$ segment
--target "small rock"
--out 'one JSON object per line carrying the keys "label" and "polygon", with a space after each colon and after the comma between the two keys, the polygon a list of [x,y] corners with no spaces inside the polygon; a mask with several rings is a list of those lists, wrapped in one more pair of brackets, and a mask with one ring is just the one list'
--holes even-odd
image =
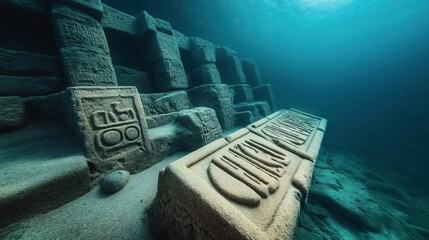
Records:
{"label": "small rock", "polygon": [[112,194],[119,191],[123,188],[124,188],[128,181],[130,177],[130,176],[129,172],[122,170],[116,170],[112,172],[111,172],[105,176],[100,186],[102,192],[109,194]]}

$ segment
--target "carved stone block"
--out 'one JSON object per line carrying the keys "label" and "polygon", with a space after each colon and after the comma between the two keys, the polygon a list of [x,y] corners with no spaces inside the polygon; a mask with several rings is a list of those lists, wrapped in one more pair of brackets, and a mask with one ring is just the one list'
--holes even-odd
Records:
{"label": "carved stone block", "polygon": [[132,16],[120,11],[106,5],[103,5],[104,12],[103,17],[101,21],[101,25],[105,28],[111,29],[133,35],[137,36],[139,34],[136,22],[136,17]]}
{"label": "carved stone block", "polygon": [[272,113],[269,103],[265,101],[256,101],[258,102],[253,102],[253,103],[257,108],[259,110],[259,114],[262,116],[267,116]]}
{"label": "carved stone block", "polygon": [[221,80],[220,75],[217,69],[215,64],[203,64],[205,65],[201,65],[198,67],[193,69],[191,74],[190,77],[190,82],[192,86],[196,86],[208,84],[220,84]]}
{"label": "carved stone block", "polygon": [[246,84],[246,78],[242,70],[241,62],[239,58],[233,55],[229,55],[225,57],[217,60],[216,64],[219,71],[221,75],[222,82],[225,84],[233,85],[234,84]]}
{"label": "carved stone block", "polygon": [[219,60],[225,58],[225,57],[233,55],[233,56],[237,56],[237,52],[236,51],[231,49],[227,47],[221,46],[223,47],[216,47],[216,59]]}
{"label": "carved stone block", "polygon": [[137,26],[139,30],[139,34],[142,36],[149,33],[153,31],[156,31],[161,32],[170,36],[173,36],[173,29],[172,29],[170,24],[167,22],[163,20],[154,18],[145,11],[142,11],[137,17]]}
{"label": "carved stone block", "polygon": [[258,101],[264,101],[268,102],[270,106],[272,111],[273,111],[277,110],[277,105],[273,89],[273,86],[270,84],[266,84],[262,85],[252,88],[253,95],[255,100]]}
{"label": "carved stone block", "polygon": [[248,126],[248,129],[258,135],[276,144],[281,147],[298,155],[305,159],[315,162],[318,154],[320,144],[321,144],[326,126],[327,121],[322,118],[310,115],[294,110],[289,109],[289,110],[280,111],[269,116],[268,117]]}
{"label": "carved stone block", "polygon": [[164,59],[173,60],[180,63],[180,55],[177,43],[175,38],[171,36],[164,34],[165,33],[155,31],[149,35],[146,39],[147,39],[145,47],[145,53],[148,63],[154,63],[160,60]]}
{"label": "carved stone block", "polygon": [[118,86],[115,72],[111,60],[110,56],[105,54],[98,49],[90,48],[85,48],[69,47],[67,48],[62,48],[60,52],[64,68],[66,78],[71,86]]}
{"label": "carved stone block", "polygon": [[258,86],[262,84],[262,80],[260,74],[259,69],[256,64],[254,60],[250,59],[243,59],[242,58],[241,63],[244,75],[245,74],[247,82],[250,86],[254,87]]}
{"label": "carved stone block", "polygon": [[100,21],[103,15],[103,5],[100,0],[59,0],[59,2],[63,2],[63,3],[73,7],[82,11],[91,16],[97,20]]}
{"label": "carved stone block", "polygon": [[114,169],[126,169],[132,172],[138,170],[140,166],[144,165],[145,160],[144,156],[151,150],[151,146],[149,142],[144,112],[137,89],[133,87],[71,87],[66,90],[64,96],[65,106],[68,112],[70,122],[83,144],[86,156],[97,172],[105,172]]}
{"label": "carved stone block", "polygon": [[205,40],[199,38],[193,37],[188,40],[190,41],[191,57],[194,66],[197,66],[201,64],[211,63],[215,63],[216,61],[215,46],[211,43]]}
{"label": "carved stone block", "polygon": [[183,91],[173,91],[175,92],[163,93],[145,94],[141,94],[141,98],[144,109],[147,116],[162,114],[181,111],[181,110],[185,110],[191,108],[191,106],[188,97],[187,92]]}
{"label": "carved stone block", "polygon": [[59,48],[70,47],[78,47],[87,48],[85,47],[95,48],[109,55],[109,50],[105,34],[101,24],[91,17],[80,12],[78,12],[69,7],[62,5],[57,5],[52,8],[51,12],[54,30]]}
{"label": "carved stone block", "polygon": [[171,164],[160,174],[157,195],[149,212],[150,222],[153,234],[159,239],[292,239],[297,222],[301,205],[305,200],[311,180],[314,165],[310,162],[291,152],[278,146],[246,129],[242,129],[222,139],[217,140],[195,151]]}
{"label": "carved stone block", "polygon": [[23,98],[15,96],[10,96],[12,97],[0,97],[0,129],[12,127],[16,127],[20,126],[24,123],[26,115],[25,109],[24,102]]}
{"label": "carved stone block", "polygon": [[236,85],[230,85],[229,87],[232,93],[233,93],[234,101],[235,104],[242,103],[246,103],[253,102],[253,94],[252,90],[248,84],[238,84]]}
{"label": "carved stone block", "polygon": [[64,73],[68,81],[70,86],[90,86],[94,85],[107,86],[117,86],[117,81],[110,55],[109,49],[104,31],[101,25],[91,17],[64,5],[55,5],[52,9],[52,15],[54,30],[60,51],[60,55],[64,70]]}
{"label": "carved stone block", "polygon": [[193,133],[188,137],[184,143],[187,150],[194,150],[198,148],[208,144],[222,137],[222,130],[218,120],[217,120],[215,111],[213,109],[202,107],[198,107],[188,110],[180,111],[176,121]]}
{"label": "carved stone block", "polygon": [[155,65],[153,65],[151,70],[153,73],[153,77],[155,81],[155,86],[158,91],[168,91],[180,89],[184,89],[188,87],[188,81],[182,64],[180,61],[165,59],[158,61]]}
{"label": "carved stone block", "polygon": [[116,76],[118,83],[119,86],[134,86],[138,89],[139,93],[145,93],[152,92],[152,88],[150,84],[149,75],[145,72],[139,71],[125,67],[119,66],[114,66]]}
{"label": "carved stone block", "polygon": [[175,30],[173,30],[173,35],[175,38],[180,50],[180,48],[184,50],[189,51],[191,50],[190,45],[190,41],[188,37],[187,37],[182,33]]}
{"label": "carved stone block", "polygon": [[193,89],[188,90],[188,95],[191,102],[194,106],[199,106],[208,107],[214,109],[216,113],[218,119],[223,129],[230,129],[234,127],[235,116],[233,108],[232,95],[229,90],[227,85],[221,84],[210,84],[191,88]]}

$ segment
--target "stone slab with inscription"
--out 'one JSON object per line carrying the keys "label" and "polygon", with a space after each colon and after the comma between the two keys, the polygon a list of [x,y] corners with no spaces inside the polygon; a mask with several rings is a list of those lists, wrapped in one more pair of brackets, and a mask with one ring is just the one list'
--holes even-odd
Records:
{"label": "stone slab with inscription", "polygon": [[69,120],[75,131],[82,141],[88,162],[94,167],[96,172],[102,172],[114,169],[126,169],[132,172],[139,170],[144,163],[144,156],[150,151],[151,147],[148,137],[147,126],[144,112],[140,97],[135,87],[71,87],[66,90],[63,97]]}
{"label": "stone slab with inscription", "polygon": [[[315,154],[320,147],[324,132],[319,129],[326,129],[326,120],[294,110],[281,110],[253,124],[247,128],[243,128],[224,138],[215,141],[189,154],[166,167],[160,174],[158,185],[158,193],[149,211],[150,223],[154,235],[161,239],[292,239],[301,207],[306,201],[314,167],[314,162],[304,157],[299,153],[286,148],[271,137],[262,135],[252,129],[268,128],[272,125],[278,127],[273,130],[278,136],[283,136],[284,132],[295,132],[303,128],[307,134],[300,150],[309,154]],[[293,118],[292,123],[285,124],[282,122]]]}

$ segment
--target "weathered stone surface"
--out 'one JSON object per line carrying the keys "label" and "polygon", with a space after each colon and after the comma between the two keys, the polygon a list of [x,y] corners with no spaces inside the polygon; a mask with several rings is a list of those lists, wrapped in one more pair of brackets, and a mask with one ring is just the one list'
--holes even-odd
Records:
{"label": "weathered stone surface", "polygon": [[144,110],[147,116],[153,115],[164,114],[183,110],[188,109],[191,107],[188,97],[187,93],[184,91],[176,91],[167,93],[149,94],[140,94]]}
{"label": "weathered stone surface", "polygon": [[58,75],[59,71],[60,71],[57,62],[57,58],[54,56],[46,55],[23,51],[18,51],[2,48],[0,46],[0,74],[8,75],[23,76],[51,76]]}
{"label": "weathered stone surface", "polygon": [[318,155],[319,147],[322,141],[327,121],[324,119],[293,110],[285,110],[278,114],[277,115],[273,114],[267,117],[271,121],[265,121],[263,119],[247,127],[249,130],[262,137],[293,153],[313,162],[315,161]]}
{"label": "weathered stone surface", "polygon": [[247,111],[251,112],[254,117],[254,121],[261,119],[263,117],[259,112],[258,108],[252,103],[240,103],[242,104],[234,105],[234,111],[237,112]]}
{"label": "weathered stone surface", "polygon": [[192,88],[193,89],[188,90],[188,95],[191,102],[194,106],[199,106],[208,107],[214,109],[216,113],[218,119],[223,129],[229,129],[233,128],[234,124],[234,113],[232,99],[232,95],[229,90],[227,85],[221,84],[210,84],[208,85],[204,85]]}
{"label": "weathered stone surface", "polygon": [[231,84],[229,85],[238,84],[246,84],[246,78],[242,70],[241,62],[239,58],[233,55],[228,55],[225,57],[217,60],[216,64],[221,76],[222,82],[225,84]]}
{"label": "weathered stone surface", "polygon": [[235,111],[235,126],[246,126],[258,120],[254,114],[250,111],[243,111],[237,112],[239,111]]}
{"label": "weathered stone surface", "polygon": [[253,102],[253,103],[257,108],[261,116],[267,116],[272,113],[269,103],[265,101],[255,101],[257,102]]}
{"label": "weathered stone surface", "polygon": [[176,41],[178,45],[179,49],[183,49],[184,50],[189,51],[191,50],[190,43],[190,39],[187,37],[182,33],[175,30],[173,30],[173,35],[176,40]]}
{"label": "weathered stone surface", "polygon": [[100,21],[103,15],[103,5],[100,0],[58,0],[61,2],[68,5],[78,9],[84,12],[99,21]]}
{"label": "weathered stone surface", "polygon": [[210,143],[222,137],[222,130],[218,120],[217,120],[215,111],[213,109],[202,107],[197,107],[192,109],[179,112],[179,114],[176,121],[183,126],[192,132],[192,135],[186,140],[185,144],[187,150],[194,150],[205,145]]}
{"label": "weathered stone surface", "polygon": [[100,187],[101,191],[107,194],[112,194],[117,192],[124,188],[128,182],[130,176],[129,172],[122,170],[115,170],[106,175],[100,185]]}
{"label": "weathered stone surface", "polygon": [[233,56],[237,56],[237,52],[236,51],[231,49],[227,47],[221,46],[223,47],[216,47],[216,58],[217,60],[225,58],[225,57],[233,55]]}
{"label": "weathered stone surface", "polygon": [[243,59],[242,58],[241,63],[244,75],[245,74],[247,82],[250,86],[254,87],[258,86],[262,84],[262,80],[260,74],[259,69],[256,64],[254,60],[250,59]]}
{"label": "weathered stone surface", "polygon": [[65,107],[68,111],[68,119],[82,142],[85,150],[85,154],[90,164],[94,166],[96,172],[105,172],[114,169],[126,169],[131,172],[135,172],[145,164],[145,155],[149,153],[151,149],[148,137],[146,121],[145,116],[139,95],[136,88],[132,87],[73,87],[67,89],[63,97],[65,102]]}
{"label": "weathered stone surface", "polygon": [[104,12],[103,17],[101,20],[101,25],[105,28],[110,29],[121,32],[137,36],[139,34],[136,21],[136,18],[132,16],[120,11],[110,7],[106,5],[103,5]]}
{"label": "weathered stone surface", "polygon": [[262,85],[252,88],[254,99],[257,101],[265,101],[269,103],[272,111],[278,110],[277,109],[277,104],[274,93],[273,88],[274,87],[270,84],[265,84],[263,85]]}
{"label": "weathered stone surface", "polygon": [[180,89],[184,89],[188,87],[188,82],[182,63],[178,61],[166,59],[161,60],[152,67],[152,75],[155,81],[155,88],[159,91],[168,91]]}
{"label": "weathered stone surface", "polygon": [[135,86],[138,90],[139,93],[147,93],[152,92],[152,86],[151,86],[148,74],[145,72],[139,71],[125,67],[121,66],[114,66],[116,76],[118,83],[119,86]]}
{"label": "weathered stone surface", "polygon": [[216,54],[215,52],[216,50],[214,45],[208,41],[202,39],[200,38],[193,37],[189,38],[191,53],[191,58],[194,66],[197,66],[201,64],[214,63],[216,62]]}
{"label": "weathered stone surface", "polygon": [[146,117],[147,124],[149,129],[152,128],[156,128],[161,126],[166,125],[175,121],[178,115],[178,112],[172,112],[170,113],[162,114],[150,116]]}
{"label": "weathered stone surface", "polygon": [[146,38],[147,42],[145,48],[145,54],[147,55],[149,63],[155,63],[162,59],[174,60],[175,61],[180,62],[180,55],[177,43],[175,38],[169,35],[165,34],[161,32],[156,31],[152,33]]}
{"label": "weathered stone surface", "polygon": [[95,48],[84,48],[71,47],[67,48],[62,48],[60,52],[64,68],[66,78],[71,86],[114,86],[118,85],[115,73],[110,56],[106,55],[102,52]]}
{"label": "weathered stone surface", "polygon": [[161,32],[170,36],[173,36],[173,31],[170,24],[167,22],[163,20],[154,18],[145,11],[142,11],[137,17],[137,25],[139,30],[139,34],[142,36],[152,31],[156,31]]}
{"label": "weathered stone surface", "polygon": [[233,93],[234,103],[235,104],[242,103],[246,103],[253,102],[253,94],[252,90],[248,84],[238,84],[236,85],[230,85],[229,87],[232,93]]}
{"label": "weathered stone surface", "polygon": [[0,97],[0,129],[12,127],[16,127],[20,126],[24,123],[26,115],[24,103],[23,99],[20,97],[14,96],[10,96],[12,97]]}
{"label": "weathered stone surface", "polygon": [[57,92],[63,88],[65,84],[59,77],[51,77],[47,76],[39,77],[17,76],[8,76],[0,75],[0,96],[36,96],[45,95]]}
{"label": "weathered stone surface", "polygon": [[55,5],[51,13],[53,21],[54,30],[60,52],[61,61],[62,61],[65,75],[71,86],[89,86],[93,85],[108,86],[117,86],[117,81],[110,55],[108,44],[102,26],[95,20],[89,16],[83,14],[63,5]]}
{"label": "weathered stone surface", "polygon": [[220,84],[221,80],[220,75],[217,69],[215,64],[203,64],[198,67],[193,69],[191,74],[190,77],[190,82],[191,86],[196,86],[208,84]]}
{"label": "weathered stone surface", "polygon": [[90,190],[90,180],[88,167],[78,142],[69,130],[54,122],[46,122],[39,124],[31,124],[12,132],[3,134],[0,139],[0,154],[1,158],[0,165],[0,228],[36,214],[45,213],[81,196]]}
{"label": "weathered stone surface", "polygon": [[[217,140],[182,158],[171,164],[160,174],[157,195],[149,212],[151,228],[155,236],[161,239],[292,239],[302,203],[304,203],[310,182],[314,164],[300,157],[245,129],[242,129],[222,139]],[[266,117],[265,122],[272,121]]]}

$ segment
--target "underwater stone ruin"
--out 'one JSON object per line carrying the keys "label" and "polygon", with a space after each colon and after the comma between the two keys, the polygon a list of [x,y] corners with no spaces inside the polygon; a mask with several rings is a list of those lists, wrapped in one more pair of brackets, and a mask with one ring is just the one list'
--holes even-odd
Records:
{"label": "underwater stone ruin", "polygon": [[[81,0],[59,1],[4,0],[0,4],[2,35],[0,42],[0,185],[0,227],[5,227],[40,213],[45,213],[81,196],[98,186],[106,175],[115,170],[125,170],[135,175],[179,151],[194,151],[160,172],[157,195],[149,211],[150,223],[154,236],[159,238],[268,239],[292,238],[300,208],[306,201],[314,166],[326,127],[326,120],[294,109],[278,110],[271,85],[263,83],[257,66],[253,60],[240,58],[235,51],[196,37],[188,37],[172,28],[168,22],[153,17],[144,11],[135,18],[103,4],[100,0],[86,1]],[[224,132],[239,129],[224,138]]]}

